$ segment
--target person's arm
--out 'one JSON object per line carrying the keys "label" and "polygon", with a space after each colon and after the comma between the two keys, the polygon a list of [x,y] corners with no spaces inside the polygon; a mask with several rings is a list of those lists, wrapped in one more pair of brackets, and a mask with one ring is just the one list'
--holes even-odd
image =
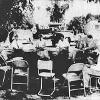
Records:
{"label": "person's arm", "polygon": [[89,46],[90,47],[83,48],[83,50],[93,50],[97,48],[95,43],[93,42],[91,42]]}
{"label": "person's arm", "polygon": [[10,46],[12,47],[10,48],[18,49],[18,45],[16,40],[13,40],[13,41]]}
{"label": "person's arm", "polygon": [[83,48],[83,50],[93,50],[97,48],[93,46],[89,47]]}
{"label": "person's arm", "polygon": [[92,66],[89,64],[84,65],[88,68],[90,68]]}

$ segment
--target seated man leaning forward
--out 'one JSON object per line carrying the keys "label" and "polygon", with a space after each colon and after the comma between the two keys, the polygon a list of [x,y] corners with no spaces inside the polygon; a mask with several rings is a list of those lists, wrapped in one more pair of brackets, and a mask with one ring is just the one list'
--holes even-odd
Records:
{"label": "seated man leaning forward", "polygon": [[[84,84],[87,90],[88,88],[89,90],[88,86],[89,88],[89,84],[90,74],[100,76],[100,40],[96,40],[96,44],[98,53],[99,55],[97,60],[97,64],[93,63],[95,64],[92,63],[91,65],[91,62],[88,66],[87,63],[85,67],[84,65],[83,72]],[[89,59],[88,58],[88,60],[89,60]]]}

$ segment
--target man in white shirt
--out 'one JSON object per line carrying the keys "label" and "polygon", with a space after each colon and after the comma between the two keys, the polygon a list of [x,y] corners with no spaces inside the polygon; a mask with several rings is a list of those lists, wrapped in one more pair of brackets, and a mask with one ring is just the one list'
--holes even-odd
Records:
{"label": "man in white shirt", "polygon": [[50,59],[50,57],[48,51],[49,50],[44,49],[46,45],[46,40],[42,38],[44,37],[41,36],[39,41],[37,41],[36,47],[41,49],[39,50],[38,50],[37,54],[39,57],[39,59],[46,59],[44,58],[49,59]]}
{"label": "man in white shirt", "polygon": [[58,43],[57,46],[58,47],[64,49],[67,47],[71,46],[70,45],[68,41],[68,38],[61,37],[61,38]]}
{"label": "man in white shirt", "polygon": [[89,74],[100,76],[100,40],[96,40],[96,44],[99,55],[98,57],[97,64],[93,63],[95,64],[91,63],[93,64],[90,63],[90,65],[85,65],[83,69],[83,74],[84,84],[87,89],[89,87],[89,83],[90,75]]}

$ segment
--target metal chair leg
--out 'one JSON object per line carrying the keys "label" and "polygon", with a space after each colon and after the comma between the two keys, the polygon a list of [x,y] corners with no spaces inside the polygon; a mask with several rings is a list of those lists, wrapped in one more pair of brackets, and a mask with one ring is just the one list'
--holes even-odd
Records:
{"label": "metal chair leg", "polygon": [[[49,94],[41,94],[41,92],[43,88],[43,78],[41,76],[41,84],[40,89],[38,93],[38,95],[43,96],[50,96],[51,97],[55,91],[55,77],[54,75],[53,86],[53,91]],[[50,78],[50,77],[49,76],[49,78]]]}
{"label": "metal chair leg", "polygon": [[92,91],[91,84],[91,76],[90,78],[89,86],[90,90],[90,93],[92,93],[92,92],[91,89]]}
{"label": "metal chair leg", "polygon": [[55,75],[54,78],[53,82],[54,80],[54,92],[55,90]]}
{"label": "metal chair leg", "polygon": [[98,90],[98,85],[97,87],[98,83],[98,78],[96,78],[96,90]]}
{"label": "metal chair leg", "polygon": [[71,93],[70,88],[70,82],[68,82],[68,86],[69,98],[70,100],[70,91]]}
{"label": "metal chair leg", "polygon": [[84,82],[83,80],[84,92],[84,97],[86,97],[86,92]]}
{"label": "metal chair leg", "polygon": [[50,96],[53,95],[54,91],[55,93],[55,77],[54,75],[53,86],[53,91],[50,95]]}
{"label": "metal chair leg", "polygon": [[27,68],[27,92],[29,88],[29,68]]}
{"label": "metal chair leg", "polygon": [[41,91],[43,86],[43,80],[41,76]]}
{"label": "metal chair leg", "polygon": [[13,88],[13,68],[12,66],[11,73],[11,91]]}
{"label": "metal chair leg", "polygon": [[2,86],[5,80],[6,71],[5,71],[3,79],[1,86]]}
{"label": "metal chair leg", "polygon": [[40,85],[41,83],[40,89],[38,93],[38,95],[42,95],[40,93],[42,89],[42,84],[43,80],[42,82],[42,76],[41,78]]}

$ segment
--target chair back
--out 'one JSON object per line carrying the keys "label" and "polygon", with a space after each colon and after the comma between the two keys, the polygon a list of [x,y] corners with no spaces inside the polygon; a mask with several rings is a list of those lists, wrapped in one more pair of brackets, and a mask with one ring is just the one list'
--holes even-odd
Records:
{"label": "chair back", "polygon": [[14,66],[17,67],[23,68],[24,67],[28,67],[28,62],[26,60],[20,59],[22,60],[17,60],[13,61]]}
{"label": "chair back", "polygon": [[68,69],[68,72],[78,72],[83,70],[84,64],[82,63],[74,63],[76,64],[72,64]]}
{"label": "chair back", "polygon": [[38,65],[37,63],[38,69],[38,74],[40,70],[47,70],[51,72],[52,74],[53,66],[53,62],[51,60],[47,61],[42,60],[38,60]]}

